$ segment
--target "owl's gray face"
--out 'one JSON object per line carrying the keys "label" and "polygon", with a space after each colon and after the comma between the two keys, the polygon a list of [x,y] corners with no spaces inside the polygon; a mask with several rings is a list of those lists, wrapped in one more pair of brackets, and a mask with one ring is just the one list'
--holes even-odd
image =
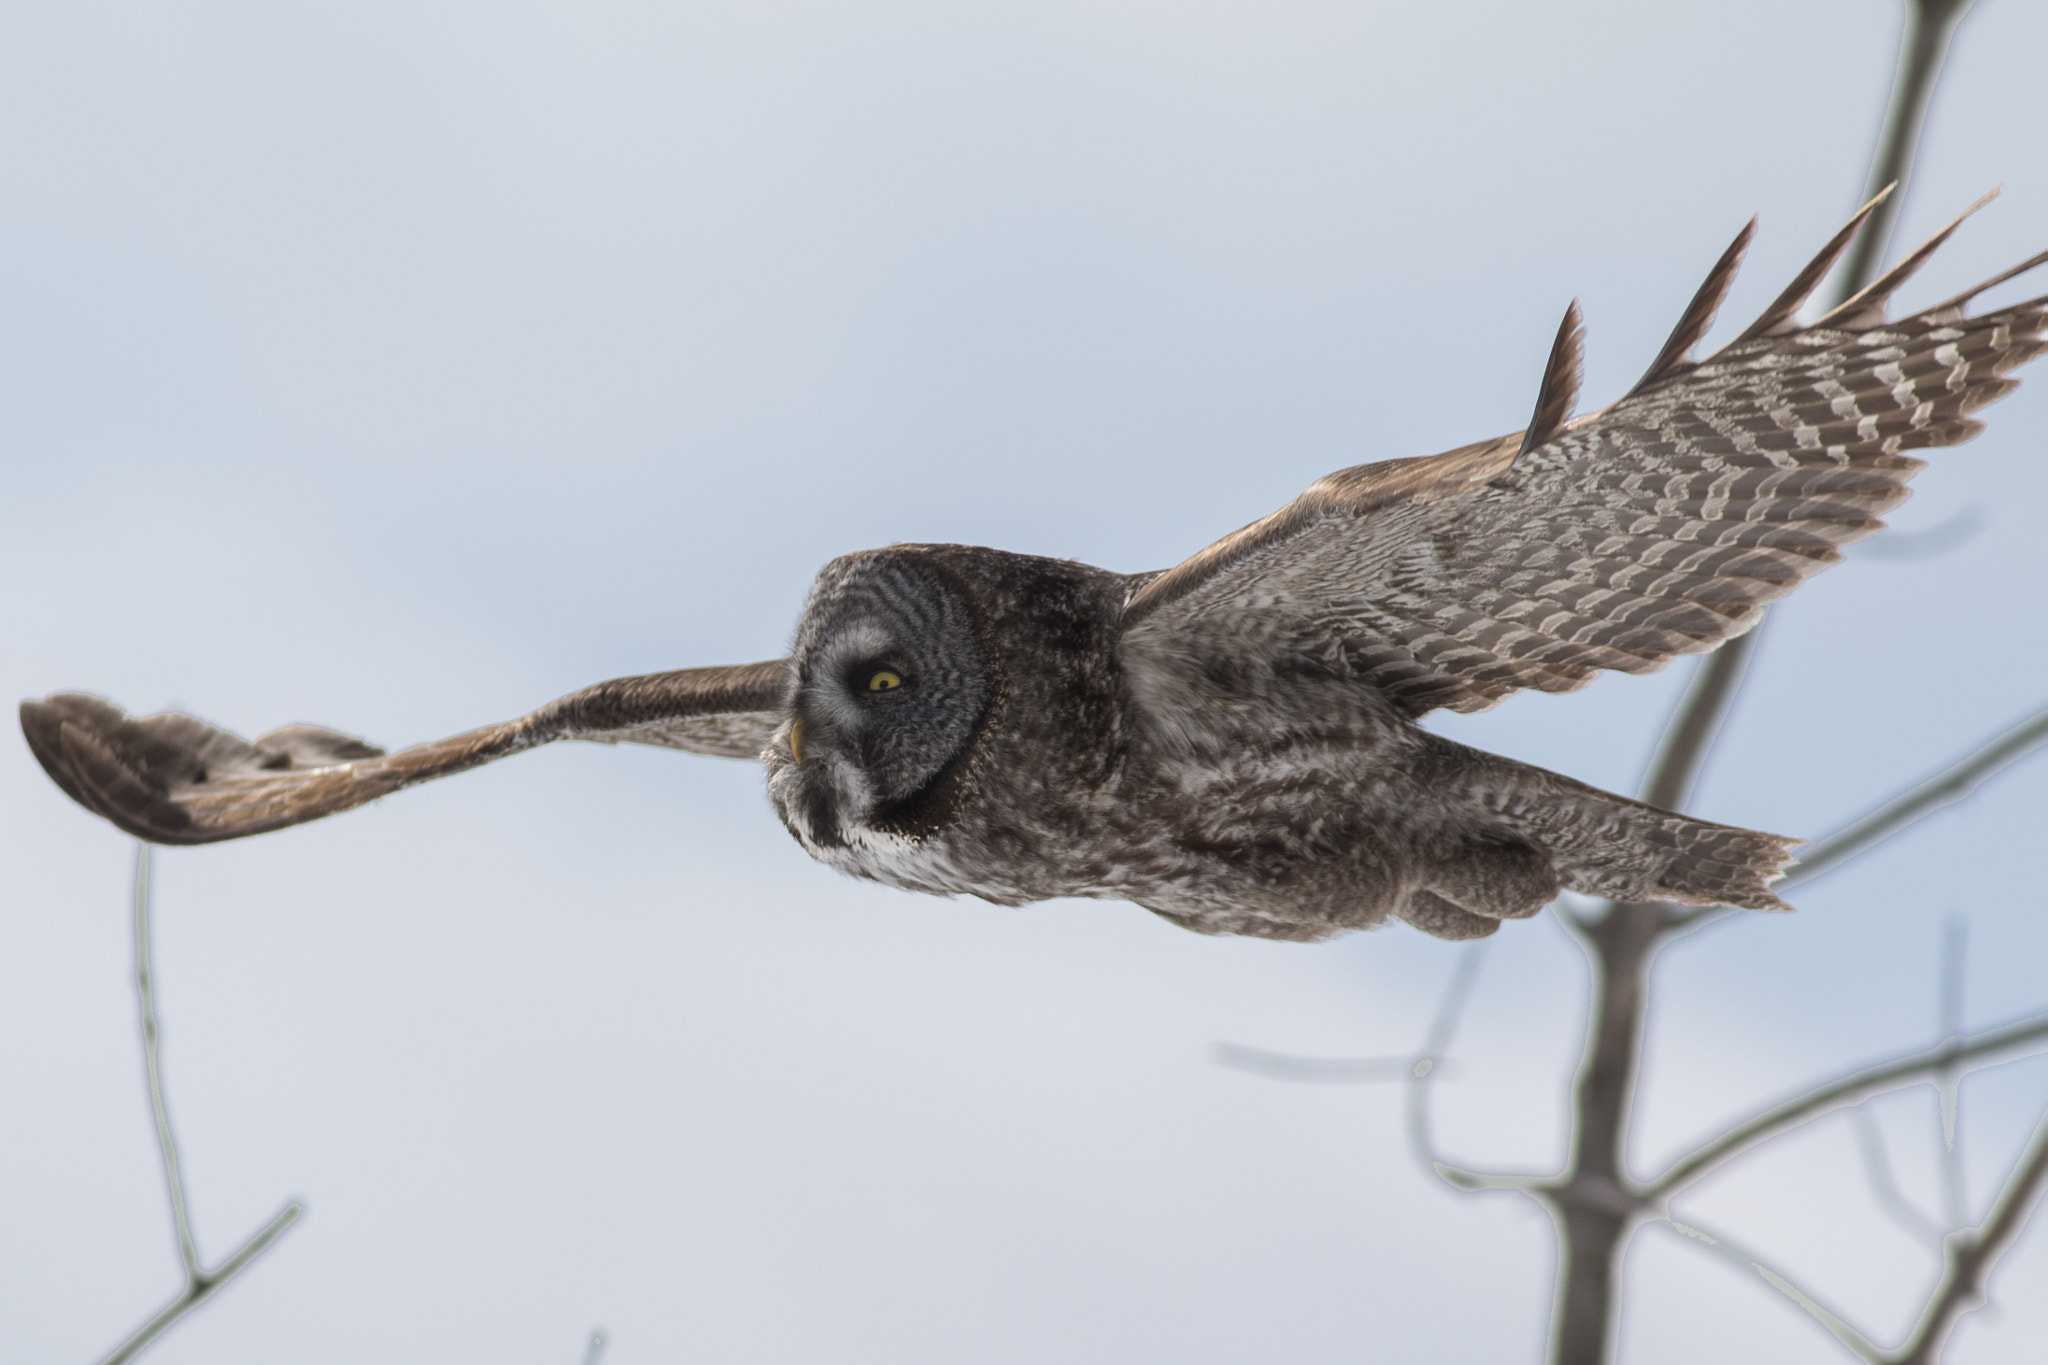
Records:
{"label": "owl's gray face", "polygon": [[989,707],[993,687],[972,611],[951,576],[912,553],[883,551],[837,560],[819,575],[798,630],[795,652],[797,691],[785,730],[770,759],[770,795],[782,819],[804,843],[827,849],[842,846],[856,830],[897,836],[925,833],[943,821],[957,788],[965,754]]}

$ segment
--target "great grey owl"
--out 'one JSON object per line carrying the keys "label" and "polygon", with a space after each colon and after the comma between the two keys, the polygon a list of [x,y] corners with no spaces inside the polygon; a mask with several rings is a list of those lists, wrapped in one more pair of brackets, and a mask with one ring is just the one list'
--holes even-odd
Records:
{"label": "great grey owl", "polygon": [[1755,222],[1723,254],[1639,384],[1604,411],[1573,421],[1582,334],[1576,304],[1565,315],[1528,429],[1433,456],[1360,465],[1323,478],[1292,503],[1165,571],[1133,575],[966,545],[899,545],[837,558],[817,577],[787,660],[616,679],[564,697],[521,719],[391,754],[326,729],[291,725],[250,743],[180,713],[132,720],[98,697],[65,693],[21,706],[27,742],[63,791],[134,836],[171,845],[225,840],[311,820],[556,739],[626,741],[763,761],[773,808],[807,852],[838,870],[910,890],[1015,904],[1061,896],[1127,899],[1198,931],[1309,940],[1398,918],[1443,938],[1478,938],[1572,890],[1618,899],[1783,908],[1770,891],[1795,841],[1670,813],[1440,738],[1415,724],[1431,709],[1484,710],[1519,688],[1572,692],[1605,668],[1640,674],[1716,646],[1880,524],[1922,462],[1905,451],[1961,443],[1981,428],[1968,414],[2014,389],[2007,372],[2048,348],[2048,297],[1969,317],[1965,305],[2048,254],[1921,313],[1888,322],[1886,301],[1957,225],[1811,327],[1794,317],[1875,205],[1846,226],[1753,325],[1707,361],[1691,359],[1731,283]]}

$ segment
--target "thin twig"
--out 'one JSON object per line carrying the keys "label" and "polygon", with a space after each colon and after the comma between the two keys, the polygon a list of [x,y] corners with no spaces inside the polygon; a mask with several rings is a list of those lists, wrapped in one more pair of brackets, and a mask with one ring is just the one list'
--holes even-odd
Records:
{"label": "thin twig", "polygon": [[1500,1189],[1530,1191],[1545,1187],[1554,1177],[1532,1174],[1486,1172],[1459,1167],[1442,1161],[1435,1151],[1430,1121],[1429,1089],[1445,1068],[1444,1060],[1476,981],[1486,945],[1474,942],[1461,954],[1419,1052],[1407,1065],[1406,1126],[1412,1154],[1420,1163],[1454,1187],[1469,1191]]}
{"label": "thin twig", "polygon": [[2030,1141],[1980,1227],[1972,1232],[1953,1234],[1946,1245],[1944,1274],[1912,1335],[1896,1354],[1886,1358],[1886,1365],[1932,1365],[1960,1317],[1985,1301],[1984,1280],[2020,1232],[2048,1184],[2048,1112],[2044,1112]]}
{"label": "thin twig", "polygon": [[1416,1060],[1412,1057],[1320,1058],[1284,1054],[1227,1042],[1218,1042],[1211,1047],[1211,1060],[1218,1065],[1280,1080],[1331,1083],[1361,1082],[1396,1079],[1410,1074]]}
{"label": "thin twig", "polygon": [[581,1365],[599,1365],[607,1343],[607,1339],[603,1329],[594,1329],[587,1343]]}
{"label": "thin twig", "polygon": [[1455,1184],[1465,1184],[1446,1172],[1473,1179],[1484,1179],[1479,1173],[1466,1172],[1442,1162],[1435,1150],[1431,1128],[1428,1099],[1431,1080],[1438,1061],[1451,1042],[1484,958],[1484,944],[1475,942],[1463,950],[1445,988],[1421,1047],[1410,1064],[1406,1094],[1406,1126],[1412,1155],[1426,1167]]}
{"label": "thin twig", "polygon": [[[2048,707],[2004,731],[1948,767],[1832,833],[1814,842],[1773,890],[1783,892],[1827,874],[1936,811],[1969,797],[1988,779],[2048,742]],[[1687,931],[1732,913],[1725,907],[1702,907],[1679,913],[1672,921],[1674,931]]]}
{"label": "thin twig", "polygon": [[304,1209],[298,1201],[289,1202],[213,1271],[206,1271],[200,1262],[190,1225],[180,1160],[164,1094],[159,1053],[160,1031],[155,1002],[150,928],[151,882],[150,845],[138,842],[134,878],[134,909],[135,969],[149,1093],[185,1284],[179,1295],[161,1309],[104,1358],[100,1365],[124,1365],[165,1331],[247,1267],[297,1220]]}
{"label": "thin twig", "polygon": [[1910,1202],[1899,1187],[1893,1174],[1879,1123],[1866,1103],[1854,1109],[1859,1146],[1868,1179],[1879,1207],[1903,1228],[1916,1237],[1938,1247],[1944,1236],[1943,1229]]}
{"label": "thin twig", "polygon": [[1962,1227],[1967,1217],[1968,1200],[1961,1152],[1958,1146],[1960,1071],[1953,1061],[1953,1051],[1963,1038],[1964,1000],[1964,956],[1967,940],[1967,925],[1953,916],[1944,928],[1937,1027],[1937,1035],[1950,1050],[1952,1059],[1940,1069],[1937,1093],[1943,1144],[1942,1168],[1948,1226],[1952,1229]]}
{"label": "thin twig", "polygon": [[1776,889],[1787,889],[1811,881],[1933,812],[1970,796],[1984,781],[2048,741],[2048,708],[2043,708],[2003,732],[1941,772],[1906,791],[1838,831],[1810,845]]}
{"label": "thin twig", "polygon": [[299,1202],[290,1202],[215,1270],[188,1281],[184,1290],[101,1361],[99,1365],[122,1365],[132,1359],[166,1330],[231,1280],[259,1256],[300,1217],[304,1209]]}
{"label": "thin twig", "polygon": [[1727,1260],[1754,1273],[1805,1311],[1847,1348],[1870,1365],[1880,1365],[1884,1358],[1880,1349],[1865,1335],[1820,1302],[1811,1294],[1749,1252],[1720,1235],[1672,1218],[1660,1218],[1658,1223]]}
{"label": "thin twig", "polygon": [[1963,1040],[1959,1046],[1944,1044],[1867,1068],[1785,1100],[1734,1126],[1677,1161],[1642,1188],[1645,1199],[1663,1201],[1718,1166],[1767,1139],[1830,1112],[1920,1080],[1948,1066],[1983,1061],[2016,1049],[2045,1050],[2037,1045],[2048,1039],[2048,1015],[2042,1013]]}
{"label": "thin twig", "polygon": [[189,1217],[180,1158],[166,1104],[162,1082],[159,1051],[160,1029],[155,1005],[150,927],[151,891],[151,845],[138,841],[134,864],[133,928],[135,956],[135,971],[148,1091],[181,1264],[188,1283],[203,1278]]}

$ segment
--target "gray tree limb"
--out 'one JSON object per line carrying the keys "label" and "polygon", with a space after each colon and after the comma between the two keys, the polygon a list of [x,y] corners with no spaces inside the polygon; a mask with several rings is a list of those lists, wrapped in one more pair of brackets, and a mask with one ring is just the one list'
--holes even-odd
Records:
{"label": "gray tree limb", "polygon": [[1972,1231],[1953,1233],[1945,1244],[1944,1273],[1911,1336],[1898,1352],[1886,1358],[1885,1365],[1934,1365],[1960,1316],[1983,1303],[1987,1276],[2020,1232],[2048,1185],[2048,1113],[2044,1113],[2031,1139],[1981,1225]]}
{"label": "gray tree limb", "polygon": [[1642,1186],[1640,1192],[1645,1200],[1660,1203],[1719,1166],[1764,1141],[1825,1114],[1936,1075],[1947,1069],[2048,1050],[2048,1014],[2039,1014],[1962,1040],[1960,1044],[1949,1042],[1858,1071],[1779,1102],[1731,1128],[1671,1164],[1663,1173]]}
{"label": "gray tree limb", "polygon": [[302,1204],[292,1200],[211,1272],[202,1266],[191,1230],[180,1159],[165,1097],[160,1058],[160,1032],[155,999],[150,917],[151,887],[150,844],[138,842],[135,862],[133,919],[136,960],[135,972],[149,1094],[185,1284],[180,1293],[102,1359],[101,1365],[124,1365],[266,1251],[302,1215]]}

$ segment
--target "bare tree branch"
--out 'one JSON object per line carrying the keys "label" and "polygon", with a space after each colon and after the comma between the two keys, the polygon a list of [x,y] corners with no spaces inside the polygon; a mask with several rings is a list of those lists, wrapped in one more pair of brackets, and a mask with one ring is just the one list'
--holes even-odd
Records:
{"label": "bare tree branch", "polygon": [[133,915],[136,962],[135,971],[149,1093],[185,1284],[182,1292],[105,1357],[100,1365],[123,1365],[257,1258],[296,1221],[303,1211],[300,1202],[289,1202],[213,1271],[203,1269],[191,1230],[180,1160],[165,1098],[159,1054],[160,1031],[155,1001],[150,930],[151,877],[150,844],[138,842],[135,862]]}
{"label": "bare tree branch", "polygon": [[1985,1301],[1984,1281],[2014,1240],[2048,1186],[2048,1112],[2044,1114],[1979,1229],[1951,1234],[1944,1243],[1944,1270],[1911,1335],[1895,1352],[1883,1352],[1866,1336],[1783,1275],[1722,1237],[1667,1217],[1660,1222],[1719,1255],[1751,1269],[1810,1314],[1861,1359],[1872,1365],[1934,1365],[1960,1317]]}
{"label": "bare tree branch", "polygon": [[[1936,811],[1969,797],[1985,781],[2048,742],[2048,708],[2044,708],[1998,735],[1958,761],[1840,829],[1814,842],[1774,889],[1784,892],[1832,871]],[[1727,907],[1701,907],[1676,913],[1670,923],[1675,931],[1689,930],[1732,913]]]}
{"label": "bare tree branch", "polygon": [[1218,1042],[1211,1047],[1211,1060],[1219,1065],[1280,1080],[1332,1083],[1358,1082],[1397,1079],[1410,1074],[1418,1061],[1413,1057],[1314,1058],[1272,1052],[1229,1042]]}
{"label": "bare tree branch", "polygon": [[2044,1114],[1981,1226],[1972,1232],[1954,1234],[1947,1240],[1944,1273],[1910,1339],[1896,1354],[1886,1358],[1886,1365],[1933,1365],[1959,1318],[1985,1301],[1984,1281],[2021,1230],[2048,1185],[2048,1112]]}
{"label": "bare tree branch", "polygon": [[1893,1174],[1880,1126],[1866,1103],[1854,1109],[1859,1146],[1868,1179],[1880,1209],[1915,1237],[1938,1247],[1945,1235],[1942,1228],[1910,1202],[1899,1187]]}
{"label": "bare tree branch", "polygon": [[607,1344],[607,1338],[603,1330],[600,1328],[593,1331],[587,1343],[582,1359],[581,1365],[599,1365]]}
{"label": "bare tree branch", "polygon": [[1925,119],[1955,30],[1973,0],[1908,0],[1899,59],[1876,154],[1865,186],[1864,203],[1888,185],[1898,184],[1899,190],[1879,206],[1851,249],[1840,285],[1837,302],[1847,299],[1874,277],[1886,251],[1902,206]]}
{"label": "bare tree branch", "polygon": [[1658,1223],[1723,1258],[1754,1273],[1804,1310],[1848,1349],[1870,1365],[1881,1365],[1884,1360],[1881,1350],[1866,1336],[1820,1302],[1811,1294],[1749,1252],[1722,1236],[1671,1218],[1661,1218]]}
{"label": "bare tree branch", "polygon": [[1450,977],[1418,1054],[1411,1063],[1406,1090],[1406,1128],[1412,1156],[1420,1163],[1454,1185],[1469,1189],[1493,1187],[1490,1182],[1501,1180],[1519,1181],[1522,1177],[1497,1177],[1444,1164],[1435,1150],[1429,1105],[1430,1084],[1439,1059],[1449,1046],[1470,995],[1484,957],[1484,943],[1473,943],[1463,951]]}
{"label": "bare tree branch", "polygon": [[181,1264],[188,1282],[201,1278],[202,1273],[189,1220],[180,1158],[167,1109],[161,1077],[159,1046],[160,1032],[154,997],[150,928],[151,850],[148,843],[138,841],[135,856],[133,911],[135,970],[148,1090]]}
{"label": "bare tree branch", "polygon": [[1834,833],[1810,845],[1777,888],[1786,889],[1811,881],[1937,810],[1969,797],[1984,781],[2048,741],[2048,707],[2004,731],[1961,760]]}
{"label": "bare tree branch", "polygon": [[2048,1049],[2048,1014],[2040,1014],[1963,1040],[1959,1046],[1947,1043],[1861,1070],[1785,1100],[1734,1126],[1677,1161],[1641,1189],[1644,1199],[1661,1202],[1733,1157],[1772,1137],[1833,1111],[1939,1073],[1945,1067],[1981,1062],[2023,1049],[2029,1054]]}
{"label": "bare tree branch", "polygon": [[101,1361],[99,1365],[120,1365],[131,1360],[167,1329],[202,1303],[258,1257],[299,1218],[303,1210],[301,1203],[291,1201],[215,1270],[188,1281],[184,1290]]}
{"label": "bare tree branch", "polygon": [[1950,1050],[1950,1060],[1940,1069],[1937,1090],[1943,1145],[1942,1168],[1948,1225],[1952,1230],[1965,1224],[1969,1205],[1962,1155],[1958,1147],[1961,1071],[1955,1063],[1954,1052],[1963,1040],[1964,957],[1967,941],[1967,925],[1953,916],[1944,927],[1938,1007],[1937,1035]]}
{"label": "bare tree branch", "polygon": [[1689,803],[1697,781],[1748,668],[1764,623],[1761,618],[1755,627],[1709,654],[1697,667],[1655,753],[1642,790],[1643,801],[1666,810],[1682,810]]}

